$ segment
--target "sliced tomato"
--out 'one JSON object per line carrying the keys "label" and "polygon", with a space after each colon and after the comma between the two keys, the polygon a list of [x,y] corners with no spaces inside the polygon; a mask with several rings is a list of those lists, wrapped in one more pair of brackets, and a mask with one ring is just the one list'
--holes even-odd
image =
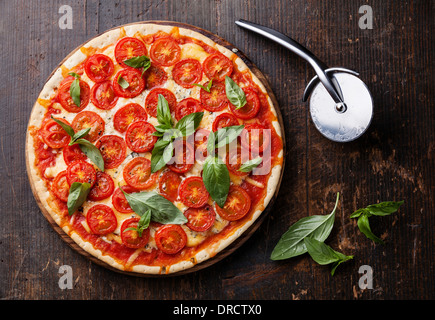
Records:
{"label": "sliced tomato", "polygon": [[104,172],[98,171],[96,174],[96,181],[94,185],[91,189],[88,195],[88,199],[94,201],[99,201],[108,198],[113,194],[115,187],[114,182],[111,176],[108,174]]}
{"label": "sliced tomato", "polygon": [[167,199],[173,202],[177,200],[178,196],[178,189],[181,182],[181,178],[180,175],[172,171],[168,170],[166,170],[161,176],[159,180],[159,190],[162,195]]}
{"label": "sliced tomato", "polygon": [[237,148],[232,149],[227,153],[226,158],[226,163],[227,167],[232,174],[239,176],[244,176],[248,175],[248,173],[239,171],[241,165],[249,160],[249,151],[246,149],[239,146],[237,146]]}
{"label": "sliced tomato", "polygon": [[240,136],[241,138],[241,143],[243,147],[255,153],[261,153],[268,148],[271,142],[271,136],[270,129],[265,128],[263,125],[255,123],[251,124],[246,124]]}
{"label": "sliced tomato", "polygon": [[51,186],[51,189],[55,196],[59,199],[64,202],[68,202],[69,191],[70,187],[67,180],[67,172],[66,170],[59,173],[58,174],[54,179]]}
{"label": "sliced tomato", "polygon": [[163,252],[167,254],[175,254],[182,250],[185,246],[187,242],[187,236],[185,232],[181,226],[172,224],[168,224],[158,228],[155,234],[155,241],[158,248]]}
{"label": "sliced tomato", "polygon": [[77,113],[81,111],[88,105],[90,97],[90,88],[88,84],[82,80],[79,80],[80,92],[80,106],[77,106],[74,102],[70,94],[70,89],[71,85],[74,80],[72,79],[67,81],[61,85],[58,91],[58,99],[63,108],[68,112]]}
{"label": "sliced tomato", "polygon": [[63,157],[66,164],[67,165],[77,160],[86,160],[87,158],[86,154],[84,154],[79,145],[80,144],[75,144],[71,145],[67,145],[67,146],[63,148]]}
{"label": "sliced tomato", "polygon": [[114,124],[114,128],[119,132],[124,133],[127,129],[129,125],[136,121],[142,121],[140,120],[146,121],[148,118],[144,108],[142,108],[139,104],[135,103],[130,103],[119,109],[115,114],[113,120]]}
{"label": "sliced tomato", "polygon": [[249,88],[243,88],[243,90],[245,94],[247,103],[241,108],[237,109],[234,105],[230,103],[229,106],[232,113],[236,116],[241,119],[245,119],[245,120],[254,118],[257,114],[260,108],[260,102],[259,98],[257,94],[253,89]]}
{"label": "sliced tomato", "polygon": [[87,75],[92,81],[97,83],[105,81],[109,79],[112,75],[114,71],[114,65],[112,60],[107,56],[103,54],[95,54],[88,58],[85,64],[85,71]]}
{"label": "sliced tomato", "polygon": [[[120,188],[117,188],[114,192],[112,198],[112,204],[114,208],[118,211],[122,213],[130,213],[134,212],[132,208],[130,206],[123,193]],[[140,191],[128,185],[124,185],[126,186],[122,186],[122,190],[128,194],[137,192]]]}
{"label": "sliced tomato", "polygon": [[116,44],[114,52],[116,61],[123,67],[128,67],[124,62],[124,61],[138,56],[147,55],[147,51],[145,46],[143,42],[137,38],[131,37],[124,37]]}
{"label": "sliced tomato", "polygon": [[92,142],[93,142],[100,138],[104,134],[105,128],[105,123],[103,119],[96,113],[92,111],[83,111],[78,113],[73,120],[71,125],[76,133],[83,129],[92,128],[89,132],[84,138]]}
{"label": "sliced tomato", "polygon": [[[63,128],[57,123],[54,120],[50,119],[43,126],[40,131],[41,137],[45,144],[52,148],[61,148],[67,146],[71,140],[71,138]],[[61,119],[57,119],[69,125],[68,121]]]}
{"label": "sliced tomato", "polygon": [[96,172],[93,166],[89,163],[85,161],[81,160],[77,160],[70,164],[67,168],[67,180],[70,186],[75,182],[86,183],[90,183],[91,187],[95,184],[96,178]]}
{"label": "sliced tomato", "polygon": [[192,145],[182,140],[176,140],[174,143],[174,147],[173,158],[168,162],[167,167],[171,170],[177,173],[184,173],[190,170],[194,163],[194,158],[195,154],[194,149]]}
{"label": "sliced tomato", "polygon": [[124,160],[126,156],[126,144],[122,138],[118,136],[114,135],[104,135],[97,141],[96,146],[99,149],[104,161],[105,169],[112,169],[118,167]]}
{"label": "sliced tomato", "polygon": [[195,160],[200,162],[205,161],[208,155],[207,147],[208,139],[210,132],[209,130],[201,128],[202,129],[198,129],[195,133],[194,140],[195,156]]}
{"label": "sliced tomato", "polygon": [[185,116],[195,112],[199,112],[203,111],[203,109],[201,103],[196,99],[189,97],[188,97],[179,102],[178,103],[175,112],[175,116],[177,120],[179,120]]}
{"label": "sliced tomato", "polygon": [[[141,72],[135,69],[131,68],[126,68],[119,71],[116,75],[114,79],[112,84],[114,90],[117,95],[126,98],[132,98],[138,96],[144,89],[146,84],[144,78],[142,78]],[[128,87],[124,89],[118,82],[118,80],[121,76],[128,84]]]}
{"label": "sliced tomato", "polygon": [[135,249],[142,248],[148,243],[149,239],[150,232],[149,228],[143,230],[141,237],[136,230],[125,230],[131,228],[137,228],[140,218],[132,218],[124,221],[121,227],[121,239],[123,244],[127,247]]}
{"label": "sliced tomato", "polygon": [[179,85],[185,88],[192,88],[194,83],[199,83],[202,78],[202,69],[201,64],[198,60],[194,59],[183,59],[175,64],[172,70],[172,76],[175,82]]}
{"label": "sliced tomato", "polygon": [[102,204],[98,204],[93,206],[87,211],[86,216],[86,220],[89,227],[94,234],[101,235],[105,235],[111,233],[116,229],[117,225],[117,219],[113,211],[109,206]]}
{"label": "sliced tomato", "polygon": [[188,208],[184,213],[185,217],[189,220],[185,225],[194,231],[201,232],[209,230],[213,225],[215,221],[216,215],[214,210],[212,206],[206,204],[205,206],[198,208]]}
{"label": "sliced tomato", "polygon": [[209,194],[205,186],[201,177],[194,176],[190,176],[182,181],[179,187],[179,194],[180,198],[184,205],[190,207],[197,208],[201,207],[207,203],[209,196]]}
{"label": "sliced tomato", "polygon": [[140,153],[145,152],[151,151],[158,139],[158,137],[152,134],[156,131],[155,127],[146,121],[137,121],[130,125],[127,130],[125,136],[126,144],[132,151]]}
{"label": "sliced tomato", "polygon": [[150,56],[153,61],[158,64],[162,66],[170,66],[174,64],[179,61],[181,54],[181,49],[177,43],[171,38],[167,37],[168,38],[162,38],[155,41],[152,45],[150,51]]}
{"label": "sliced tomato", "polygon": [[152,64],[151,65],[146,71],[144,75],[144,76],[146,80],[146,89],[153,89],[153,88],[162,86],[166,81],[167,81],[168,77],[166,72],[162,67]]}
{"label": "sliced tomato", "polygon": [[108,110],[113,108],[116,104],[118,100],[118,97],[115,92],[111,81],[103,81],[105,82],[98,83],[93,86],[91,92],[91,100],[94,105],[98,108],[104,110]]}
{"label": "sliced tomato", "polygon": [[222,128],[226,127],[239,125],[239,123],[237,119],[233,114],[229,113],[222,113],[216,117],[213,123],[212,127],[213,131],[216,131]]}
{"label": "sliced tomato", "polygon": [[132,187],[139,190],[143,190],[148,188],[152,186],[156,181],[157,175],[156,173],[152,174],[151,171],[151,164],[150,160],[144,157],[136,157],[125,165],[123,172],[123,176],[126,183]]}
{"label": "sliced tomato", "polygon": [[233,71],[233,64],[229,58],[220,53],[216,53],[209,56],[204,60],[203,65],[203,69],[208,78],[218,81],[223,81],[226,76],[230,76]]}
{"label": "sliced tomato", "polygon": [[157,113],[158,95],[161,94],[167,101],[171,112],[174,112],[176,107],[177,101],[176,97],[175,97],[174,93],[167,89],[161,88],[156,88],[152,90],[151,90],[146,98],[145,103],[145,108],[148,114],[149,115],[153,117],[157,117]]}
{"label": "sliced tomato", "polygon": [[249,212],[251,205],[251,200],[249,194],[242,188],[238,186],[231,186],[225,203],[222,209],[216,203],[215,208],[218,214],[224,219],[230,221],[234,221],[238,220],[242,218]]}
{"label": "sliced tomato", "polygon": [[211,112],[221,111],[228,106],[229,102],[228,97],[227,99],[225,88],[225,84],[222,82],[213,81],[212,85],[209,93],[203,89],[200,90],[200,100],[203,106],[203,108]]}

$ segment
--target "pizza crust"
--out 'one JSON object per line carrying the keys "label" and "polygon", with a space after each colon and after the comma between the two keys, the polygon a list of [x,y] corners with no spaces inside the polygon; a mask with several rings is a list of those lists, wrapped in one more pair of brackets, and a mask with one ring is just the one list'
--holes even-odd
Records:
{"label": "pizza crust", "polygon": [[[231,244],[253,225],[272,199],[276,192],[281,180],[282,172],[282,165],[277,165],[272,168],[272,172],[267,183],[267,194],[262,204],[258,204],[250,219],[239,228],[235,230],[227,237],[200,251],[190,261],[183,261],[167,267],[162,267],[142,265],[135,265],[131,268],[132,272],[140,274],[173,274],[190,268],[213,257]],[[149,23],[138,23],[116,28],[108,31],[78,47],[63,61],[63,66],[69,69],[84,61],[87,56],[79,49],[92,47],[103,48],[115,42],[119,37],[121,32],[125,32],[125,36],[132,36],[138,32],[142,34],[151,34],[161,31],[169,33],[173,30],[174,26]],[[34,195],[47,220],[51,218],[59,227],[61,223],[61,216],[55,208],[50,206],[48,200],[51,195],[47,189],[45,182],[39,177],[35,164],[35,156],[33,150],[33,139],[28,128],[26,139],[26,158],[28,173]],[[49,100],[63,79],[61,64],[53,73],[44,86],[33,107],[27,128],[40,126],[46,111],[45,107],[40,103],[40,99]],[[111,257],[94,248],[90,243],[85,241],[66,225],[61,229],[81,248],[91,256],[118,270],[125,271],[124,267]],[[200,40],[208,45],[217,49],[223,54],[230,58],[235,56],[234,52],[222,46],[200,33],[186,28],[179,27],[179,34]],[[240,71],[251,70],[238,55],[234,61]],[[263,92],[267,93],[266,88],[256,75],[251,72],[252,78],[255,83]],[[281,124],[277,121],[272,122],[277,135],[282,138]],[[267,95],[269,104],[274,115],[278,116],[271,98]],[[284,158],[282,149],[278,157]]]}

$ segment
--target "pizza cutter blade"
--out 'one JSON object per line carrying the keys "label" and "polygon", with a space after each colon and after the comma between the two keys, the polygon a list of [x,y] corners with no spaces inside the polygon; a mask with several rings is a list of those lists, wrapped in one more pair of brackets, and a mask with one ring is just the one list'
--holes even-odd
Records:
{"label": "pizza cutter blade", "polygon": [[314,124],[321,134],[332,141],[341,142],[347,142],[355,140],[363,134],[370,125],[373,113],[373,101],[372,96],[368,88],[365,84],[358,76],[358,72],[343,68],[329,68],[308,50],[296,41],[281,33],[267,27],[243,20],[239,20],[234,22],[239,26],[254,32],[270,39],[285,47],[298,55],[308,62],[316,72],[316,76],[310,81],[305,90],[302,101],[306,101],[310,98],[309,106],[312,120]]}

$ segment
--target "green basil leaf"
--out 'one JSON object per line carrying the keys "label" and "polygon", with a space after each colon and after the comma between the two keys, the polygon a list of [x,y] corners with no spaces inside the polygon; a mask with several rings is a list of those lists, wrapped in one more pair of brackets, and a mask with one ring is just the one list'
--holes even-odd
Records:
{"label": "green basil leaf", "polygon": [[93,144],[87,140],[83,139],[79,139],[74,142],[79,145],[80,149],[84,152],[89,159],[102,171],[104,171],[104,160],[99,149]]}
{"label": "green basil leaf", "polygon": [[306,247],[309,254],[315,262],[321,265],[325,265],[333,263],[333,266],[331,271],[331,275],[334,275],[335,271],[339,264],[348,260],[353,259],[353,256],[347,256],[341,253],[334,250],[329,246],[322,242],[310,237],[306,237],[308,238],[304,238],[304,243]]}
{"label": "green basil leaf", "polygon": [[239,167],[238,171],[243,172],[249,172],[251,171],[259,165],[260,165],[263,159],[261,157],[257,157],[259,158],[252,159],[244,163]]}
{"label": "green basil leaf", "polygon": [[55,121],[58,124],[65,130],[67,134],[71,136],[72,139],[75,134],[74,129],[72,127],[65,123],[60,120],[57,119],[52,116],[54,115],[51,115],[51,119]]}
{"label": "green basil leaf", "polygon": [[210,133],[208,137],[207,144],[207,149],[208,155],[213,157],[215,156],[216,140],[216,136],[214,132],[212,131],[210,131]]}
{"label": "green basil leaf", "polygon": [[196,112],[187,115],[180,119],[177,123],[175,127],[175,129],[176,129],[180,130],[183,136],[188,136],[194,133],[195,131],[198,127],[203,117],[204,113],[205,112]]}
{"label": "green basil leaf", "polygon": [[83,129],[78,132],[75,134],[73,136],[69,144],[69,145],[73,145],[79,139],[84,137],[90,132],[91,128],[90,126],[89,128]]}
{"label": "green basil leaf", "polygon": [[159,139],[154,146],[151,157],[151,172],[153,173],[158,171],[161,169],[171,160],[173,151],[173,145],[172,141],[168,141],[161,139]]}
{"label": "green basil leaf", "polygon": [[73,182],[69,190],[68,200],[67,203],[68,211],[69,215],[70,215],[74,214],[81,205],[85,202],[90,191],[91,185],[88,183]]}
{"label": "green basil leaf", "polygon": [[81,100],[80,99],[80,95],[81,91],[80,86],[80,76],[77,74],[73,72],[72,72],[68,74],[71,75],[75,77],[75,80],[71,83],[70,90],[70,95],[73,100],[74,104],[78,107],[80,107]]}
{"label": "green basil leaf", "polygon": [[241,108],[247,103],[245,94],[244,92],[230,77],[226,76],[225,79],[225,87],[226,95],[231,104],[233,104],[236,108],[236,110]]}
{"label": "green basil leaf", "polygon": [[151,66],[150,58],[144,55],[141,56],[139,56],[128,59],[123,61],[125,64],[131,67],[136,68],[143,68],[142,72],[142,76],[146,70]]}
{"label": "green basil leaf", "polygon": [[228,169],[225,163],[217,157],[213,157],[209,156],[205,160],[203,168],[203,173],[202,175],[204,184],[212,199],[217,203],[219,207],[223,207],[227,198],[228,193],[230,185],[230,178]]}
{"label": "green basil leaf", "polygon": [[210,91],[212,84],[212,80],[211,78],[206,87],[203,86],[203,85],[195,83],[192,84],[201,88],[207,92],[210,93]]}
{"label": "green basil leaf", "polygon": [[230,143],[238,137],[243,130],[244,129],[244,125],[240,125],[238,126],[231,126],[222,128],[218,130],[215,134],[215,148],[219,148],[226,145]]}
{"label": "green basil leaf", "polygon": [[172,128],[173,126],[173,121],[171,116],[171,112],[167,101],[163,95],[159,94],[158,96],[157,111],[157,119],[159,123],[160,124],[166,127],[168,127]]}
{"label": "green basil leaf", "polygon": [[292,225],[290,227],[282,236],[273,250],[270,258],[273,260],[282,260],[301,255],[307,252],[307,249],[304,242],[304,238],[311,237],[319,241],[324,241],[329,235],[333,227],[335,216],[335,212],[337,208],[339,197],[339,193],[337,193],[337,199],[333,211],[328,215],[316,215],[305,217],[301,219]]}
{"label": "green basil leaf", "polygon": [[360,209],[359,209],[351,214],[350,217],[351,218],[356,218],[360,216],[362,214],[366,213],[370,213],[369,211],[364,208]]}
{"label": "green basil leaf", "polygon": [[120,74],[117,79],[117,83],[124,89],[127,89],[129,86],[129,84]]}
{"label": "green basil leaf", "polygon": [[384,241],[372,233],[369,222],[369,214],[362,214],[358,219],[357,224],[360,231],[368,238],[379,244],[384,244]]}
{"label": "green basil leaf", "polygon": [[151,210],[147,210],[140,218],[138,222],[137,227],[132,227],[126,228],[123,232],[129,231],[130,230],[135,231],[138,233],[139,237],[142,237],[143,231],[147,229],[149,226],[151,219]]}
{"label": "green basil leaf", "polygon": [[404,202],[403,199],[402,201],[396,202],[393,201],[383,202],[377,204],[373,204],[366,207],[366,211],[367,210],[373,215],[380,216],[384,216],[389,215],[392,213],[396,212],[399,208]]}

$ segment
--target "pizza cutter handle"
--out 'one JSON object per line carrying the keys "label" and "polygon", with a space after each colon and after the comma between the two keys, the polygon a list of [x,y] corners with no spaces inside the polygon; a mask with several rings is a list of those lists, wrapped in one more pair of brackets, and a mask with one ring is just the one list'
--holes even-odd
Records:
{"label": "pizza cutter handle", "polygon": [[273,29],[260,25],[241,19],[234,22],[239,26],[254,32],[272,40],[277,43],[285,47],[307,61],[314,69],[318,77],[336,104],[344,104],[343,98],[337,82],[334,83],[332,79],[327,74],[325,71],[328,67],[307,49],[296,41],[285,35]]}

